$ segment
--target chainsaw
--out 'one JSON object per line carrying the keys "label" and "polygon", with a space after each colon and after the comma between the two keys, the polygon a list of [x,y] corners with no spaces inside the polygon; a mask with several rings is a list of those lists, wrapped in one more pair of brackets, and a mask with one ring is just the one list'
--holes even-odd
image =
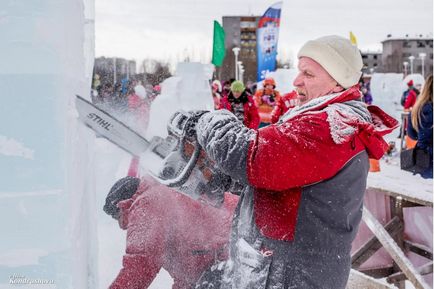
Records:
{"label": "chainsaw", "polygon": [[233,182],[230,177],[222,173],[204,151],[196,140],[195,131],[196,122],[204,112],[192,112],[178,111],[171,118],[167,126],[168,137],[163,138],[156,135],[149,141],[120,120],[97,106],[77,95],[76,100],[76,107],[81,121],[101,136],[133,155],[143,158],[150,153],[158,156],[161,162],[161,167],[156,173],[148,170],[149,174],[162,184],[178,191],[194,199],[203,201],[215,206],[222,204],[225,191],[229,191],[239,185]]}

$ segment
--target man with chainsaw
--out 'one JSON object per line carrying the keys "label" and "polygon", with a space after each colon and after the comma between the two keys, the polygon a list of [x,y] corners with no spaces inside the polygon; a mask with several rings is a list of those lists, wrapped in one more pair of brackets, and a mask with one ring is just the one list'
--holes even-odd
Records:
{"label": "man with chainsaw", "polygon": [[358,83],[363,65],[359,50],[348,40],[338,36],[325,36],[308,42],[299,50],[298,74],[294,82],[301,104],[283,115],[277,123],[257,130],[247,128],[230,112],[223,110],[204,113],[197,121],[196,136],[199,143],[222,172],[245,185],[234,218],[229,260],[226,264],[224,275],[216,286],[235,289],[254,288],[344,289],[349,275],[351,262],[350,257],[351,244],[357,232],[362,214],[363,200],[369,166],[368,158],[380,159],[388,147],[382,136],[396,128],[398,122],[377,107],[364,105]]}

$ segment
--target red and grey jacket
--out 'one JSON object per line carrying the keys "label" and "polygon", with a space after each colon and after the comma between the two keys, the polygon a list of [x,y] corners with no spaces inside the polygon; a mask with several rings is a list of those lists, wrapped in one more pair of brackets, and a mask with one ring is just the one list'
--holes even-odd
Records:
{"label": "red and grey jacket", "polygon": [[109,288],[129,289],[148,288],[160,270],[164,268],[174,280],[173,289],[188,289],[192,288],[203,272],[217,261],[224,260],[228,257],[227,246],[229,239],[232,216],[238,201],[238,196],[226,193],[223,205],[219,208],[212,207],[196,201],[186,196],[160,184],[150,177],[144,177],[141,182],[139,188],[133,198],[123,201],[118,204],[120,211],[119,225],[127,231],[127,237],[126,252],[123,258],[123,267]]}
{"label": "red and grey jacket", "polygon": [[[200,144],[225,173],[248,185],[241,198],[234,227],[231,256],[239,268],[243,266],[246,245],[237,245],[244,240],[260,253],[270,249],[273,253],[271,258],[279,261],[267,261],[270,276],[262,279],[253,271],[247,276],[248,280],[267,280],[265,288],[272,288],[274,284],[285,284],[285,288],[345,288],[350,268],[350,249],[361,219],[363,200],[369,166],[368,156],[379,160],[388,147],[382,136],[397,127],[397,121],[375,106],[367,106],[361,101],[361,93],[356,86],[339,93],[320,97],[289,111],[275,124],[256,131],[241,127],[233,116],[219,112],[206,113],[199,121],[197,129]],[[235,282],[242,272],[234,266],[231,270]],[[233,288],[251,288],[245,283],[233,283]]]}

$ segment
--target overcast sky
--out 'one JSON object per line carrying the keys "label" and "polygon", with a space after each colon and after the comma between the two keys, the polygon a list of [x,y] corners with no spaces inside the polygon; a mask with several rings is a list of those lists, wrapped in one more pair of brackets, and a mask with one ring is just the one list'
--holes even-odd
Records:
{"label": "overcast sky", "polygon": [[[187,55],[192,55],[198,60],[210,59],[212,47],[213,20],[222,21],[222,16],[254,15],[262,15],[268,7],[278,1],[228,0],[96,0],[95,18],[96,36],[96,56],[115,56],[138,60],[148,58],[165,59],[173,62]],[[349,0],[283,0],[281,24],[278,47],[279,57],[286,59],[294,56],[302,44],[307,40],[330,34],[335,34],[348,37],[350,30],[354,33],[362,50],[381,50],[381,42],[389,34],[395,37],[421,34],[433,36],[433,0],[367,0],[363,1]]]}

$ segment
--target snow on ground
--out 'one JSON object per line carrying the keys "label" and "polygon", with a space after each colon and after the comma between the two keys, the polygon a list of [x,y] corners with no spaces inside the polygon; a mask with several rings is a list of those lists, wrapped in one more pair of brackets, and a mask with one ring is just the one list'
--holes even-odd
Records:
{"label": "snow on ground", "polygon": [[381,172],[369,173],[367,187],[377,188],[391,192],[403,194],[407,196],[429,202],[433,201],[433,179],[424,179],[419,175],[414,175],[410,172],[402,171],[399,166],[399,161],[396,156],[392,163],[388,162],[383,158],[380,162]]}

